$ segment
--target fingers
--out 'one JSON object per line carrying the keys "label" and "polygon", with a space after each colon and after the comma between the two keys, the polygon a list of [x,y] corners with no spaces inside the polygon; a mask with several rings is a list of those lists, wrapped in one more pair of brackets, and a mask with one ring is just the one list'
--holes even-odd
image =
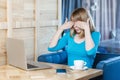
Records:
{"label": "fingers", "polygon": [[89,25],[90,18],[89,19],[88,17],[87,22]]}
{"label": "fingers", "polygon": [[69,22],[68,21],[68,18],[66,16],[65,23]]}
{"label": "fingers", "polygon": [[63,23],[67,25],[66,26],[72,27],[74,24],[74,22],[70,21],[69,22],[67,17],[66,16],[65,23]]}

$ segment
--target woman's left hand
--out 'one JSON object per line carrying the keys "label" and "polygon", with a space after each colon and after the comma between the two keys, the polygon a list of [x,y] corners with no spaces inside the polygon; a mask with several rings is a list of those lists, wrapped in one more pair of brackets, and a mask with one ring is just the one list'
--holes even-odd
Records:
{"label": "woman's left hand", "polygon": [[75,26],[80,27],[78,28],[85,29],[83,30],[89,29],[89,23],[90,19],[88,19],[87,22],[79,21],[75,22]]}

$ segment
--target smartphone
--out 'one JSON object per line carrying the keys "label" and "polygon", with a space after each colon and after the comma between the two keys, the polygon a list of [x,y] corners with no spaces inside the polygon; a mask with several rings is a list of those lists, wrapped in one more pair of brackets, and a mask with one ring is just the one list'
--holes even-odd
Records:
{"label": "smartphone", "polygon": [[66,69],[56,69],[56,73],[61,74],[65,74],[66,73]]}

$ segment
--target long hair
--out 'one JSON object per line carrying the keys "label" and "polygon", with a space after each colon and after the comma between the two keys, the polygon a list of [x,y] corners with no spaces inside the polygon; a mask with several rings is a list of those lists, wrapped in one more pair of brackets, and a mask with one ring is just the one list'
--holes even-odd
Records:
{"label": "long hair", "polygon": [[[93,21],[92,21],[90,13],[85,9],[83,8],[78,8],[74,10],[71,15],[70,20],[75,22],[76,21],[80,21],[87,22],[87,19],[90,19],[89,23],[90,31],[91,32],[95,31],[95,27]],[[73,37],[76,33],[73,27],[70,29],[70,36]],[[80,38],[81,38],[85,37],[85,33],[83,29],[79,34]]]}

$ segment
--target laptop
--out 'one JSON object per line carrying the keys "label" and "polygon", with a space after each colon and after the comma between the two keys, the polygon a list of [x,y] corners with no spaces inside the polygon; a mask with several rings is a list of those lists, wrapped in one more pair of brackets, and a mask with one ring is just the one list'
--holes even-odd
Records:
{"label": "laptop", "polygon": [[26,70],[30,70],[41,69],[53,68],[51,66],[41,62],[29,61],[27,61],[26,52],[25,54],[25,49],[24,40],[9,38],[7,40],[7,56],[8,64],[9,64],[16,67]]}

